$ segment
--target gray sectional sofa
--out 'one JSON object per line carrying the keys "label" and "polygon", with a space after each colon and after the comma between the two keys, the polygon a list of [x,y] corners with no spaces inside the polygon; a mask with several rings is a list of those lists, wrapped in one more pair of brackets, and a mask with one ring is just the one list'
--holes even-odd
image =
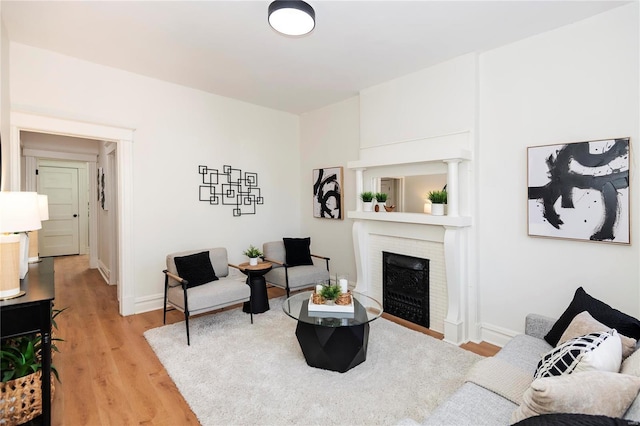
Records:
{"label": "gray sectional sofa", "polygon": [[[509,425],[514,411],[518,408],[518,404],[492,391],[471,382],[467,381],[425,419],[406,419],[399,423],[405,425],[481,425]],[[534,314],[530,314],[526,319],[525,334],[516,336],[505,345],[495,356],[496,362],[505,362],[504,366],[511,366],[502,370],[498,375],[504,376],[501,380],[510,380],[509,368],[526,371],[533,375],[541,356],[551,350],[552,346],[543,339],[554,324],[555,320],[550,318]],[[640,420],[640,405],[639,398],[637,397],[624,416],[625,419]]]}

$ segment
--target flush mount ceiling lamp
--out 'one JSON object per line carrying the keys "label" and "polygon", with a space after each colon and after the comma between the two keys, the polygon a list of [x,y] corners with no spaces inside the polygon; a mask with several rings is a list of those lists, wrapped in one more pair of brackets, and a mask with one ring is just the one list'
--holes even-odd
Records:
{"label": "flush mount ceiling lamp", "polygon": [[268,12],[268,18],[270,26],[282,34],[293,36],[299,36],[304,35],[312,31],[315,26],[315,11],[309,4],[301,0],[295,1],[282,1],[278,0],[273,2],[269,5]]}

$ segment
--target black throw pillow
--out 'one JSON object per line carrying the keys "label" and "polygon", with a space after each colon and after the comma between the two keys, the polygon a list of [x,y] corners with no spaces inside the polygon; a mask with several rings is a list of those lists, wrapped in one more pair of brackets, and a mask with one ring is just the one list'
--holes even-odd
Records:
{"label": "black throw pillow", "polygon": [[285,249],[285,259],[287,266],[313,265],[310,252],[310,237],[305,238],[283,238]]}
{"label": "black throw pillow", "polygon": [[575,316],[584,311],[589,312],[593,318],[609,327],[614,328],[622,335],[636,339],[640,339],[640,322],[639,320],[613,308],[607,304],[587,294],[581,286],[576,291],[572,301],[565,311],[553,326],[549,332],[544,338],[549,344],[555,347],[563,333],[568,327]]}
{"label": "black throw pillow", "polygon": [[182,278],[188,281],[188,288],[191,288],[217,280],[219,279],[215,274],[209,255],[208,251],[202,252],[186,256],[176,257],[174,259],[178,275]]}

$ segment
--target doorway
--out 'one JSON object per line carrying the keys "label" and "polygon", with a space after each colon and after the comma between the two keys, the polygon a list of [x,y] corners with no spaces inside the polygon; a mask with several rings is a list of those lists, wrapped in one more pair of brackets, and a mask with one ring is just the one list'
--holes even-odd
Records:
{"label": "doorway", "polygon": [[[133,129],[112,126],[22,112],[11,112],[11,120],[9,168],[10,173],[9,190],[19,190],[20,180],[23,169],[21,162],[20,131],[26,131],[114,142],[117,147],[114,154],[116,161],[115,168],[117,175],[117,188],[114,192],[117,199],[113,202],[116,226],[115,233],[115,244],[117,244],[117,276],[119,299],[119,311],[122,316],[136,314],[133,260],[133,245],[130,237],[133,233],[133,184]],[[91,201],[89,207],[91,215],[95,215],[97,193],[92,191],[95,185],[91,185]],[[89,176],[95,176],[97,172],[94,162],[89,168]],[[90,236],[90,246],[96,241],[93,231]],[[27,174],[26,181],[34,179]],[[35,183],[30,187],[35,189]]]}

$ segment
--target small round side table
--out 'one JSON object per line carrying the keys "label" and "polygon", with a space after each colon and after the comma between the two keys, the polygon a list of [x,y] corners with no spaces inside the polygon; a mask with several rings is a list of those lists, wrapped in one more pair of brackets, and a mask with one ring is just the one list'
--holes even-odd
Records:
{"label": "small round side table", "polygon": [[257,314],[265,312],[270,309],[266,285],[266,281],[263,275],[273,268],[271,262],[261,262],[256,265],[250,265],[247,261],[238,265],[241,271],[247,275],[247,283],[250,287],[251,291],[251,299],[252,303],[248,302],[244,302],[243,311],[247,313],[251,312],[251,304],[253,308],[253,313]]}

